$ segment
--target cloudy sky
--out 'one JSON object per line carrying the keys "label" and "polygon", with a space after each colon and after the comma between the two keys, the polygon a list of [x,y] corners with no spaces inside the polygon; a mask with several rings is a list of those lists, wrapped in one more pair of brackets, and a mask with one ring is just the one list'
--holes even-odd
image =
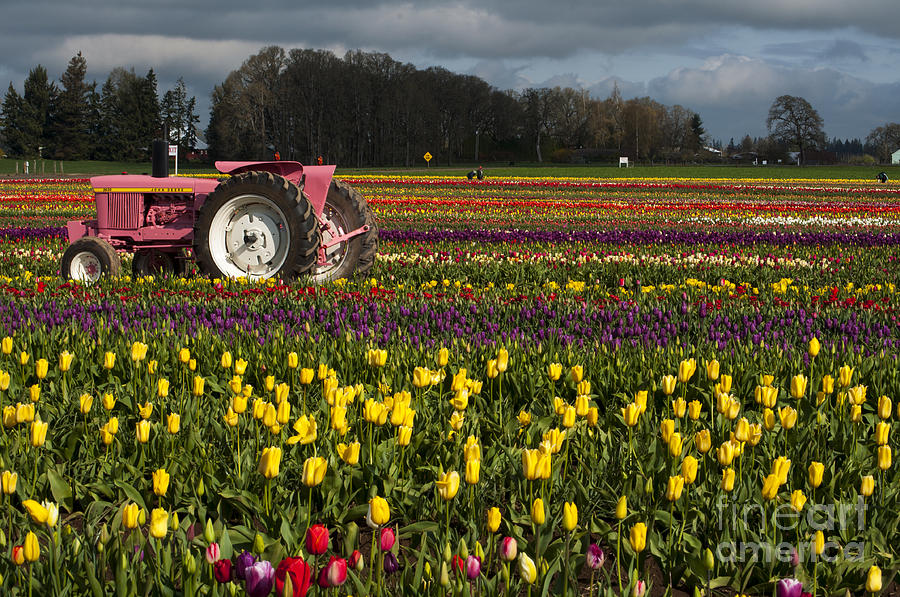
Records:
{"label": "cloudy sky", "polygon": [[187,0],[2,0],[0,29],[0,85],[20,88],[30,68],[42,63],[57,80],[71,57],[80,50],[88,60],[88,77],[102,83],[113,67],[124,66],[144,75],[151,66],[158,74],[160,95],[182,76],[201,107],[201,120],[206,123],[211,88],[263,46],[329,49],[340,55],[349,48],[383,52],[421,68],[439,65],[459,73],[476,74],[500,89],[558,85],[587,88],[596,97],[606,97],[616,83],[625,97],[647,96],[669,105],[680,104],[699,113],[712,136],[724,142],[747,134],[764,136],[767,110],[779,94],[802,95],[821,113],[829,137],[864,138],[873,127],[900,120],[900,2],[896,0],[609,0],[442,0],[335,0],[311,3],[300,0]]}

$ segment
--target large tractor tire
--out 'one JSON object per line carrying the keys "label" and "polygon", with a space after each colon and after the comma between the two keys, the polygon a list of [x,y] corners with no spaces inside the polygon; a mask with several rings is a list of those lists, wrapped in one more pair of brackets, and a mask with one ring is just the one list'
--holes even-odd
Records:
{"label": "large tractor tire", "polygon": [[277,277],[289,280],[312,271],[316,264],[321,236],[318,223],[309,201],[299,188],[282,177],[268,172],[246,172],[231,178],[218,186],[208,197],[200,209],[194,231],[194,254],[201,271],[215,277],[247,277],[253,279]]}
{"label": "large tractor tire", "polygon": [[60,264],[60,270],[62,277],[68,280],[77,280],[91,284],[97,282],[103,276],[115,276],[119,274],[121,267],[121,260],[113,247],[106,241],[100,238],[87,236],[77,240],[70,245],[63,254]]}
{"label": "large tractor tire", "polygon": [[316,267],[311,276],[314,283],[350,277],[355,274],[365,274],[374,264],[378,246],[378,229],[374,214],[362,194],[349,185],[339,180],[332,180],[321,219],[326,228],[323,232],[323,243],[327,243],[333,237],[342,235],[365,225],[370,225],[369,230],[348,240],[326,248],[325,251],[326,263]]}

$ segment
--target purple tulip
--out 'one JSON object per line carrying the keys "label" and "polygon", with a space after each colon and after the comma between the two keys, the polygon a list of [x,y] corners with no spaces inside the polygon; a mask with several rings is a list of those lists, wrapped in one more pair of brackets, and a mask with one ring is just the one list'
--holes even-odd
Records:
{"label": "purple tulip", "polygon": [[384,569],[387,574],[391,574],[397,572],[400,566],[399,562],[396,556],[391,552],[386,552],[384,559]]}
{"label": "purple tulip", "polygon": [[250,597],[266,597],[271,593],[274,583],[274,569],[269,561],[261,560],[246,568],[245,572],[246,576],[246,591]]}
{"label": "purple tulip", "polygon": [[234,566],[234,570],[233,574],[235,579],[244,580],[246,577],[246,570],[256,562],[256,558],[251,552],[243,551],[237,558]]}
{"label": "purple tulip", "polygon": [[587,550],[586,558],[586,562],[589,567],[594,570],[602,568],[605,561],[605,555],[603,551],[596,543],[592,543]]}
{"label": "purple tulip", "polygon": [[801,597],[803,584],[799,580],[792,578],[780,579],[776,586],[776,593],[777,597]]}

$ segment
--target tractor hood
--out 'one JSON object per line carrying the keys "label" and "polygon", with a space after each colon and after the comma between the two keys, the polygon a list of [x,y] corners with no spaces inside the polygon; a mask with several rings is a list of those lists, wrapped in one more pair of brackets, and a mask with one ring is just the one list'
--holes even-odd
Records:
{"label": "tractor hood", "polygon": [[175,177],[159,178],[146,175],[130,175],[124,174],[91,177],[90,181],[95,193],[167,193],[208,194],[220,183],[216,179]]}

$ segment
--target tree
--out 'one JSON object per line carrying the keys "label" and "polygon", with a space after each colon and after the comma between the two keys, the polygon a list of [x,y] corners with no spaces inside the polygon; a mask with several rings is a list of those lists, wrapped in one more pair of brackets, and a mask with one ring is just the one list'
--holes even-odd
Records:
{"label": "tree", "polygon": [[693,138],[692,140],[694,149],[700,149],[703,147],[706,134],[701,117],[695,112],[691,117],[690,123],[691,131]]}
{"label": "tree", "polygon": [[877,127],[870,132],[866,139],[867,145],[870,146],[875,153],[875,157],[881,162],[885,162],[889,161],[893,152],[900,148],[900,124],[896,123],[888,123],[883,126]]}
{"label": "tree", "polygon": [[11,155],[20,156],[24,155],[21,121],[23,104],[23,100],[10,82],[5,98],[3,102],[1,118],[3,123],[2,129],[2,134],[6,148]]}
{"label": "tree", "polygon": [[51,108],[55,101],[57,90],[54,84],[48,80],[47,70],[43,66],[39,65],[30,71],[24,85],[24,91],[20,122],[22,153],[24,157],[40,157],[41,147],[46,146],[50,131],[49,126],[51,118]]}
{"label": "tree", "polygon": [[49,142],[52,156],[57,159],[82,159],[87,157],[90,142],[88,122],[90,96],[93,91],[93,86],[86,83],[84,79],[87,71],[86,60],[80,52],[70,60],[66,70],[60,78],[62,89],[59,93],[54,111],[54,116],[51,128],[52,136]]}
{"label": "tree", "polygon": [[777,141],[797,147],[799,151],[798,165],[805,163],[805,149],[814,148],[824,145],[825,139],[823,128],[823,120],[807,100],[801,97],[782,95],[775,100],[770,108],[767,120],[767,127]]}
{"label": "tree", "polygon": [[175,88],[166,92],[161,103],[161,120],[168,133],[168,142],[179,146],[182,151],[193,148],[196,144],[196,126],[199,121],[199,116],[195,114],[196,100],[194,96],[188,98],[186,86],[182,77],[178,78]]}

